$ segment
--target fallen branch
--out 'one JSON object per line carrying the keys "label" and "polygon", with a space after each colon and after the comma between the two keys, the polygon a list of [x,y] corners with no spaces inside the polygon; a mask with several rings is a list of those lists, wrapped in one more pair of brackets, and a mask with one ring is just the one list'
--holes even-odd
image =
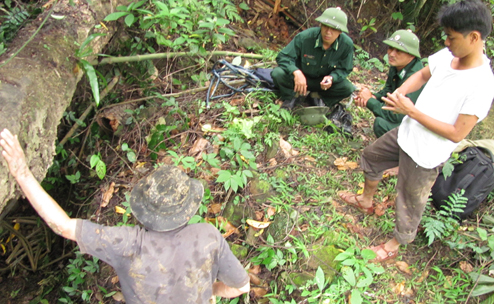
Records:
{"label": "fallen branch", "polygon": [[[187,90],[175,93],[163,94],[159,96],[160,98],[173,97],[177,97],[186,94],[191,94],[207,90],[209,86],[207,87],[201,87]],[[136,102],[143,101],[159,97],[155,95],[154,95],[126,101],[116,104],[112,104],[105,107],[100,110],[106,109],[117,106],[119,106]],[[229,85],[236,85],[240,84],[245,83],[245,80],[235,80],[237,81],[228,82]]]}
{"label": "fallen branch", "polygon": [[[91,62],[92,65],[97,65],[117,63],[128,62],[132,62],[157,59],[161,59],[166,58],[166,59],[185,56],[194,56],[195,54],[188,52],[171,52],[169,53],[160,53],[140,55],[119,57],[107,57],[98,62],[96,61]],[[205,53],[211,56],[237,56],[246,58],[257,59],[263,59],[265,56],[257,54],[244,53],[225,51],[213,51]]]}

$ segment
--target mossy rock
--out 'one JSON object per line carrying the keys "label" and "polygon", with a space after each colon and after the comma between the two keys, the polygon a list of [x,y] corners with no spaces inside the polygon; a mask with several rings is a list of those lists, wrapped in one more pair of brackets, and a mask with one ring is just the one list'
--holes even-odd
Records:
{"label": "mossy rock", "polygon": [[279,145],[280,147],[279,141],[273,141],[271,146],[269,146],[267,147],[266,156],[266,160],[268,160],[272,158],[275,158],[279,150]]}
{"label": "mossy rock", "polygon": [[491,108],[487,117],[482,121],[476,125],[467,137],[467,139],[473,140],[486,139],[490,139],[494,138],[494,107],[491,107]]}
{"label": "mossy rock", "polygon": [[332,282],[335,276],[337,270],[339,266],[339,262],[334,260],[337,255],[342,252],[334,246],[330,245],[326,246],[318,245],[313,245],[311,255],[308,261],[308,265],[310,269],[316,269],[320,266],[325,275],[325,278],[329,279],[330,284]]}
{"label": "mossy rock", "polygon": [[276,191],[273,189],[269,182],[260,179],[258,174],[255,174],[253,178],[251,180],[249,184],[249,188],[248,190],[253,198],[257,201],[263,202],[268,200],[271,197],[277,195]]}
{"label": "mossy rock", "polygon": [[299,273],[293,272],[288,275],[291,282],[297,286],[297,287],[301,287],[306,285],[306,284],[309,280],[313,280],[315,276],[314,274],[305,272]]}
{"label": "mossy rock", "polygon": [[343,245],[344,247],[345,236],[333,230],[331,230],[326,232],[322,235],[322,239],[324,243],[324,244],[329,245],[338,245],[336,246]]}
{"label": "mossy rock", "polygon": [[255,52],[259,51],[268,47],[264,42],[258,39],[249,37],[241,37],[238,41],[238,45],[250,51],[254,51]]}
{"label": "mossy rock", "polygon": [[248,252],[248,248],[237,244],[230,244],[230,248],[233,254],[239,259],[243,259],[247,257]]}
{"label": "mossy rock", "polygon": [[258,236],[256,236],[259,231],[251,228],[250,227],[247,231],[245,241],[248,245],[255,247],[259,241],[258,238]]}
{"label": "mossy rock", "polygon": [[226,203],[226,205],[223,211],[223,217],[224,217],[230,221],[233,225],[237,227],[241,225],[243,219],[252,218],[254,217],[254,213],[251,208],[247,205],[243,203],[239,203],[235,205],[233,202],[234,200],[232,199]]}
{"label": "mossy rock", "polygon": [[297,218],[297,210],[292,209],[288,212],[284,212],[278,213],[274,216],[274,220],[270,225],[267,230],[267,234],[270,234],[273,238],[275,242],[282,241],[290,232],[294,222]]}

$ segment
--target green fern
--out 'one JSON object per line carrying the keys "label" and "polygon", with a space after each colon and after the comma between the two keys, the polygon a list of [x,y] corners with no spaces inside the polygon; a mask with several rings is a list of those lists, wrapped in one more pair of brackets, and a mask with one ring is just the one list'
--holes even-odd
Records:
{"label": "green fern", "polygon": [[439,219],[437,219],[433,217],[424,217],[423,220],[423,226],[425,229],[425,233],[428,239],[428,244],[429,246],[433,243],[435,239],[439,239],[442,238],[445,231],[445,226],[444,222]]}
{"label": "green fern", "polygon": [[[464,190],[462,190],[458,193],[452,193],[448,198],[443,208],[434,213],[428,212],[432,216],[423,216],[422,221],[422,225],[425,229],[425,233],[428,239],[428,245],[430,245],[437,239],[444,239],[455,233],[459,225],[457,219],[456,213],[460,213],[463,212],[468,200],[464,195]],[[429,204],[427,209],[431,209],[430,204]]]}
{"label": "green fern", "polygon": [[17,32],[25,23],[25,22],[30,16],[29,12],[25,8],[21,7],[14,7],[10,12],[4,9],[1,10],[7,14],[3,16],[0,16],[3,20],[0,26],[0,43],[7,42],[12,40]]}
{"label": "green fern", "polygon": [[448,198],[445,205],[444,204],[443,209],[438,212],[441,216],[448,217],[452,217],[456,218],[455,212],[456,213],[462,213],[469,199],[463,196],[465,190],[461,190],[460,193],[452,193]]}

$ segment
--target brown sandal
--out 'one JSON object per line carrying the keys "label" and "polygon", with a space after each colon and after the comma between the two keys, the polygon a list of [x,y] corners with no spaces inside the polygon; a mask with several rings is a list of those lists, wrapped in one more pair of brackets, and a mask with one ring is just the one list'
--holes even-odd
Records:
{"label": "brown sandal", "polygon": [[[370,215],[374,214],[374,209],[373,205],[369,207],[363,207],[357,197],[359,195],[351,193],[347,191],[341,191],[337,193],[341,200],[343,200],[346,204],[351,206],[354,207],[360,211],[365,214]],[[354,198],[356,203],[352,202],[348,200],[350,198]]]}
{"label": "brown sandal", "polygon": [[[385,249],[385,243],[382,244],[377,246],[370,247],[369,249],[375,252],[377,256],[376,257],[375,259],[371,260],[371,262],[382,262],[392,258],[396,257],[398,253],[398,249],[393,251],[389,251]],[[386,256],[384,257],[379,256],[377,252],[380,250],[383,250],[386,254]]]}

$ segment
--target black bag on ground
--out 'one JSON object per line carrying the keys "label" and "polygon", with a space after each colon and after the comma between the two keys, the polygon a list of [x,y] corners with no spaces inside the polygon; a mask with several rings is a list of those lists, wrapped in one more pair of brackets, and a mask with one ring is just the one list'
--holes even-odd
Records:
{"label": "black bag on ground", "polygon": [[331,134],[337,132],[341,132],[348,137],[353,138],[352,131],[352,124],[353,118],[351,114],[338,102],[334,107],[331,113],[326,116],[332,122],[334,126],[327,126],[324,130]]}
{"label": "black bag on ground", "polygon": [[[477,147],[468,147],[459,153],[460,159],[464,159],[461,163],[455,165],[451,176],[445,179],[442,171],[438,176],[431,190],[431,196],[433,204],[436,209],[440,209],[447,204],[448,197],[453,193],[459,193],[463,188],[464,192],[463,197],[467,198],[468,200],[462,213],[454,213],[461,220],[466,219],[472,212],[476,210],[494,188],[494,171],[493,162],[494,158],[491,152],[485,148]],[[487,156],[484,152],[491,156]]]}
{"label": "black bag on ground", "polygon": [[268,88],[272,89],[276,89],[275,86],[274,82],[271,76],[271,73],[273,69],[269,68],[270,69],[260,68],[259,68],[254,71],[254,75],[256,75],[260,80],[262,85],[263,85]]}
{"label": "black bag on ground", "polygon": [[[212,75],[208,89],[206,99],[206,108],[209,109],[210,101],[216,99],[230,97],[238,93],[246,93],[256,91],[276,91],[270,73],[271,69],[260,69],[254,70],[233,64],[223,59],[221,59],[214,64],[211,71]],[[216,94],[220,84],[226,87],[226,93],[220,95]]]}

